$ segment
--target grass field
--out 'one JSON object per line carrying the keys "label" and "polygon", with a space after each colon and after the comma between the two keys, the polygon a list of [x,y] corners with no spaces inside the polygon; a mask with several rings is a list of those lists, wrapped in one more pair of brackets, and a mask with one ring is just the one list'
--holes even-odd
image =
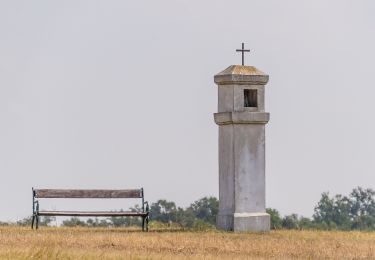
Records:
{"label": "grass field", "polygon": [[180,231],[151,231],[147,233],[143,233],[138,230],[98,228],[49,228],[43,227],[37,231],[24,227],[0,227],[0,259],[7,259],[139,259],[266,259],[270,258],[283,259],[375,259],[375,233],[357,232],[300,231],[273,231],[269,233],[259,234],[249,233],[243,234],[227,233],[215,231],[194,232]]}

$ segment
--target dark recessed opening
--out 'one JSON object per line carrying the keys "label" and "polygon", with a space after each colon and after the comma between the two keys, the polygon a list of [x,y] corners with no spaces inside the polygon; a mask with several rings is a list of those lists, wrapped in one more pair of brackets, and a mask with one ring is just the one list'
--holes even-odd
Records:
{"label": "dark recessed opening", "polygon": [[244,107],[257,107],[257,90],[255,89],[244,89]]}

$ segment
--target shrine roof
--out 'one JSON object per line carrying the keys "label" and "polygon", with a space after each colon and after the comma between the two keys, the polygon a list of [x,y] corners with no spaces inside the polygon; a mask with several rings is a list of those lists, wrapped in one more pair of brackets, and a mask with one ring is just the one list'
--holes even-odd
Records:
{"label": "shrine roof", "polygon": [[214,79],[216,84],[267,84],[269,76],[260,70],[253,66],[232,65],[227,68],[221,72],[215,75]]}

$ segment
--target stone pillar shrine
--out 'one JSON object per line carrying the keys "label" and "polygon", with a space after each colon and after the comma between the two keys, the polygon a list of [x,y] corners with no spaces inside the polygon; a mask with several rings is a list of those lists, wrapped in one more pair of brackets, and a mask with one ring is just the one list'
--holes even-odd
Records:
{"label": "stone pillar shrine", "polygon": [[[225,230],[231,230],[239,232],[246,231],[270,231],[270,218],[265,209],[265,126],[269,119],[269,113],[265,112],[264,97],[265,89],[269,76],[253,66],[232,65],[213,77],[218,87],[218,113],[213,114],[215,122],[219,127],[219,212],[217,218],[217,228]],[[242,52],[247,51],[242,48]]]}

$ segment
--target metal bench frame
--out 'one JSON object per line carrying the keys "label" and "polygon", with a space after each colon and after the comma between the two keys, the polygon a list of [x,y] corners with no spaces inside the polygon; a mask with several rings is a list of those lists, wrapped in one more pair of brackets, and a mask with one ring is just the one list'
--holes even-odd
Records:
{"label": "metal bench frame", "polygon": [[[148,202],[144,200],[144,192],[143,188],[139,189],[121,190],[87,190],[77,189],[73,190],[69,189],[36,189],[32,188],[32,205],[33,211],[31,227],[33,229],[35,221],[35,228],[38,229],[39,220],[39,216],[65,216],[106,217],[133,216],[142,217],[142,231],[148,231],[149,213],[149,207]],[[86,198],[105,199],[116,198],[142,198],[142,211],[135,212],[127,211],[41,211],[39,208],[39,203],[38,198],[77,198],[81,199]]]}

